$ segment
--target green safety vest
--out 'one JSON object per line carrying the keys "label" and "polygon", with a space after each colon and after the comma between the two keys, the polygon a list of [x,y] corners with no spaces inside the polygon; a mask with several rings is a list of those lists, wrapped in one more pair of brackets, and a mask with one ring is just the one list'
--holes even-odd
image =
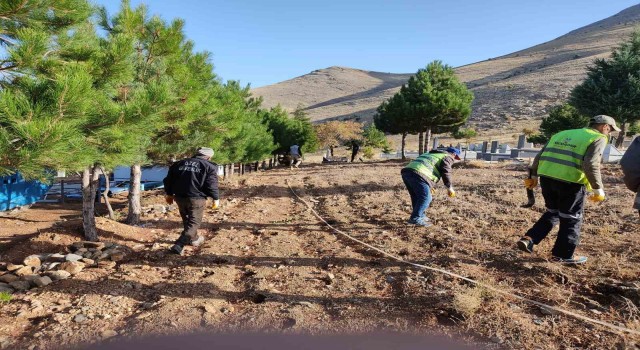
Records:
{"label": "green safety vest", "polygon": [[588,148],[592,143],[601,138],[607,137],[596,130],[589,128],[583,128],[563,131],[556,134],[549,141],[539,159],[538,174],[567,182],[582,184],[586,185],[588,189],[591,189],[591,185],[586,177],[582,167],[584,158]]}
{"label": "green safety vest", "polygon": [[434,182],[438,182],[440,180],[441,176],[439,169],[443,161],[447,157],[447,153],[424,153],[414,160],[409,163],[405,168],[414,170],[425,177]]}

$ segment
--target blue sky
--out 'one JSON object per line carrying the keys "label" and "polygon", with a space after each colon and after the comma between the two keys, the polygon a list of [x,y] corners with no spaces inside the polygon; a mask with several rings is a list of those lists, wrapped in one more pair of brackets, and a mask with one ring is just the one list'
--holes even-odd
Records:
{"label": "blue sky", "polygon": [[[152,14],[156,14],[168,20],[178,17],[186,21],[186,34],[196,45],[197,51],[211,51],[216,73],[225,80],[238,80],[244,85],[250,83],[252,88],[272,84],[308,73],[314,70],[334,66],[342,66],[367,70],[396,73],[412,73],[437,58],[452,66],[459,66],[506,54],[548,41],[580,27],[610,16],[639,2],[623,0],[610,1],[594,0],[534,0],[524,1],[502,0],[218,0],[131,0],[133,5],[146,4]],[[106,6],[110,13],[118,11],[120,0],[93,0],[98,4]]]}

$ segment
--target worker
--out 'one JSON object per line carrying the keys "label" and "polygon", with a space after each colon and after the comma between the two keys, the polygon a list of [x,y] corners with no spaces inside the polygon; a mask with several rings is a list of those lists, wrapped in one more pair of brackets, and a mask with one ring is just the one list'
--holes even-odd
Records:
{"label": "worker", "polygon": [[451,182],[452,166],[455,160],[460,160],[460,150],[450,147],[444,151],[434,150],[423,154],[411,162],[401,170],[401,176],[410,195],[412,206],[412,213],[407,223],[420,226],[428,227],[432,225],[425,213],[429,206],[432,200],[432,189],[439,180],[442,179],[445,187],[447,187],[449,197],[455,197],[455,192]]}
{"label": "worker", "polygon": [[638,210],[639,217],[640,215],[640,135],[634,139],[622,158],[620,162],[624,175],[624,181],[627,187],[636,194],[633,208]]}
{"label": "worker", "polygon": [[[360,146],[356,140],[352,140],[351,145],[351,162],[355,162],[354,161],[359,151],[360,147]],[[362,161],[362,158],[360,158],[360,161]]]}
{"label": "worker", "polygon": [[298,168],[301,162],[302,154],[300,148],[297,144],[293,144],[295,145],[290,146],[290,150],[291,162],[290,166],[292,170],[294,168],[292,167]]}
{"label": "worker", "polygon": [[202,222],[203,214],[206,205],[207,197],[211,197],[213,201],[212,209],[219,209],[219,199],[218,180],[217,176],[218,166],[210,161],[215,152],[210,148],[200,147],[194,156],[174,163],[170,168],[164,181],[165,199],[168,204],[176,203],[183,222],[183,232],[169,251],[181,255],[185,246],[190,245],[194,247],[200,246],[204,241],[204,236],[198,235],[197,231]]}
{"label": "worker", "polygon": [[612,117],[604,115],[598,115],[590,119],[589,127],[562,131],[552,136],[550,140],[536,156],[530,168],[532,177],[525,180],[525,188],[532,189],[538,185],[538,175],[547,210],[542,216],[517,243],[518,249],[531,253],[536,245],[542,241],[559,221],[559,231],[552,252],[552,261],[569,264],[578,264],[587,262],[587,257],[573,255],[580,240],[580,231],[583,220],[585,197],[587,192],[594,192],[586,198],[595,203],[604,202],[605,194],[600,169],[602,155],[608,142],[608,136],[612,130],[620,131]]}

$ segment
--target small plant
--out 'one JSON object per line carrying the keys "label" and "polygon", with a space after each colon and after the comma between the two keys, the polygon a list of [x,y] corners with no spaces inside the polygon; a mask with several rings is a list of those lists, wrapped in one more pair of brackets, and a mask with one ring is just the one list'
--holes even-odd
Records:
{"label": "small plant", "polygon": [[7,303],[11,301],[12,300],[12,296],[10,293],[6,292],[0,292],[0,303]]}
{"label": "small plant", "polygon": [[482,303],[482,290],[478,288],[468,288],[463,291],[459,292],[454,295],[453,306],[456,311],[460,313],[466,317],[469,317],[475,314],[477,310],[481,307]]}

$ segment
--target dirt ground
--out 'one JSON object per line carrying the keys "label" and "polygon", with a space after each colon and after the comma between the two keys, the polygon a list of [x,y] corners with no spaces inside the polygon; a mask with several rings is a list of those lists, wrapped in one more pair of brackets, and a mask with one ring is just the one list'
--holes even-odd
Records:
{"label": "dirt ground", "polygon": [[[602,170],[609,199],[600,205],[588,204],[579,253],[589,256],[587,265],[576,267],[560,266],[549,261],[553,236],[537,246],[535,254],[525,254],[515,249],[515,242],[543,212],[542,199],[538,190],[538,204],[532,209],[519,208],[527,199],[522,185],[523,165],[470,163],[456,168],[453,180],[459,196],[450,200],[441,184],[428,214],[435,224],[430,228],[418,228],[404,224],[410,212],[410,200],[399,175],[403,162],[391,161],[332,165],[304,165],[299,170],[273,169],[222,181],[222,209],[206,211],[202,232],[208,239],[199,250],[188,249],[184,257],[166,253],[170,245],[178,236],[181,225],[177,210],[149,212],[140,228],[99,217],[100,239],[128,246],[134,251],[114,268],[88,268],[69,279],[13,296],[11,301],[0,304],[0,343],[4,348],[52,349],[132,337],[200,332],[261,331],[290,334],[356,334],[386,331],[406,333],[444,335],[476,347],[538,349],[579,349],[639,348],[640,338],[560,315],[435,272],[426,271],[391,260],[335,234],[294,197],[286,182],[333,226],[403,259],[451,271],[504,290],[593,318],[640,331],[640,225],[637,212],[631,209],[633,195],[621,183],[621,172],[614,166]],[[64,252],[69,244],[82,240],[79,203],[39,205],[0,220],[0,261],[17,263],[30,254]],[[164,203],[161,191],[144,192],[143,207]],[[114,202],[120,218],[126,217],[123,197]]]}

